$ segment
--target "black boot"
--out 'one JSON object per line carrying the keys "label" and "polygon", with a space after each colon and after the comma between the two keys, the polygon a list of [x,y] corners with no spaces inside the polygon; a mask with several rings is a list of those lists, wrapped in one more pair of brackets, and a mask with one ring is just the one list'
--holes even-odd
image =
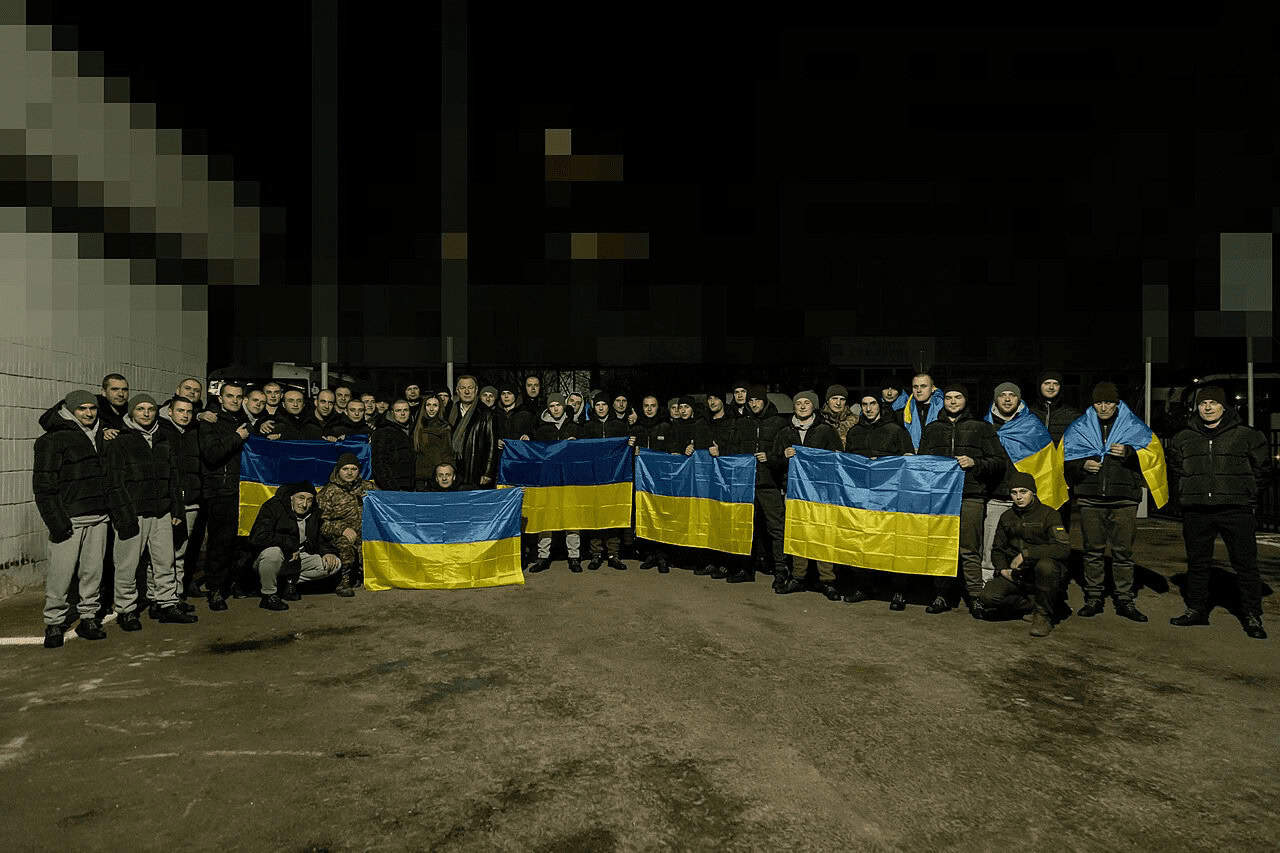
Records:
{"label": "black boot", "polygon": [[664,555],[659,555],[657,559],[657,569],[658,573],[665,574],[669,573],[669,565],[667,560]]}
{"label": "black boot", "polygon": [[537,573],[547,570],[550,566],[550,559],[537,559],[532,562],[526,567],[526,571],[530,573]]}
{"label": "black boot", "polygon": [[1209,625],[1209,620],[1206,614],[1194,608],[1187,608],[1183,614],[1169,620],[1170,625],[1178,627],[1199,626],[1205,626]]}
{"label": "black boot", "polygon": [[939,595],[924,609],[927,614],[938,614],[952,609],[951,605],[945,596]]}
{"label": "black boot", "polygon": [[1148,617],[1139,610],[1133,602],[1122,602],[1116,606],[1116,613],[1124,618],[1140,623],[1144,623],[1148,622]]}
{"label": "black boot", "polygon": [[654,554],[649,554],[639,566],[640,570],[647,570],[658,566],[659,562],[657,556]]}
{"label": "black boot", "polygon": [[906,604],[905,596],[901,593],[894,593],[889,604],[889,609],[892,611],[899,612],[905,610]]}
{"label": "black boot", "polygon": [[354,597],[356,586],[354,575],[354,570],[345,570],[335,589],[335,594],[340,597]]}
{"label": "black boot", "polygon": [[1077,615],[1087,618],[1096,616],[1104,612],[1104,600],[1098,599],[1086,600],[1085,604],[1077,611]]}
{"label": "black boot", "polygon": [[64,642],[64,633],[62,625],[46,625],[44,635],[44,647],[50,649],[63,647]]}
{"label": "black boot", "polygon": [[1245,617],[1243,621],[1243,629],[1247,636],[1254,639],[1267,639],[1267,634],[1263,626],[1262,618],[1261,614],[1250,614]]}
{"label": "black boot", "polygon": [[780,573],[775,576],[774,593],[784,595],[802,591],[805,589],[805,582],[795,577],[790,577]]}
{"label": "black boot", "polygon": [[157,617],[159,622],[169,624],[192,624],[198,622],[198,617],[191,613],[185,612],[175,605],[172,605],[161,608]]}
{"label": "black boot", "polygon": [[866,600],[870,597],[865,591],[860,588],[856,588],[850,592],[843,595],[843,601],[850,603],[858,603]]}
{"label": "black boot", "polygon": [[727,576],[726,581],[731,584],[754,582],[755,578],[755,572],[753,567],[742,567]]}
{"label": "black boot", "polygon": [[117,619],[117,625],[121,630],[131,632],[141,630],[142,626],[141,622],[136,612],[120,613]]}
{"label": "black boot", "polygon": [[279,597],[286,601],[297,601],[301,599],[301,595],[298,590],[296,582],[294,578],[290,577],[282,579]]}
{"label": "black boot", "polygon": [[603,563],[603,559],[601,556],[597,555],[590,560],[587,565],[586,568],[591,571],[597,571]]}
{"label": "black boot", "polygon": [[284,611],[289,609],[289,605],[283,601],[279,594],[274,594],[267,595],[262,595],[260,602],[260,608],[275,611]]}
{"label": "black boot", "polygon": [[81,618],[75,629],[75,633],[80,637],[87,640],[96,640],[105,639],[107,635],[102,626],[97,619],[91,618]]}
{"label": "black boot", "polygon": [[583,573],[583,567],[579,558],[573,557],[575,558],[569,558],[568,563],[569,570],[573,573]]}
{"label": "black boot", "polygon": [[840,601],[843,597],[839,591],[834,585],[828,584],[823,584],[819,590],[829,601]]}
{"label": "black boot", "polygon": [[711,576],[715,570],[715,566],[712,564],[705,564],[695,569],[693,573],[698,576]]}
{"label": "black boot", "polygon": [[210,611],[215,612],[228,611],[228,605],[225,597],[219,593],[215,592],[210,592],[208,596],[208,607]]}
{"label": "black boot", "polygon": [[627,566],[619,556],[610,556],[607,561],[607,565],[616,570],[626,570]]}

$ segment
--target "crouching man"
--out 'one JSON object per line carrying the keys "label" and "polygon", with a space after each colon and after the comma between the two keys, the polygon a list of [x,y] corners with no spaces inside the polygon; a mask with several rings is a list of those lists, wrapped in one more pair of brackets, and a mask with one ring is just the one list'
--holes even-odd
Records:
{"label": "crouching man", "polygon": [[261,608],[276,611],[288,610],[288,606],[283,599],[296,600],[300,598],[296,585],[299,580],[312,581],[331,577],[341,569],[341,563],[333,547],[323,541],[320,535],[320,514],[315,508],[315,489],[309,482],[283,485],[260,509],[249,536],[250,546],[258,552],[254,565],[261,582]]}
{"label": "crouching man", "polygon": [[362,518],[362,502],[366,493],[377,488],[372,482],[361,477],[358,458],[352,453],[344,453],[339,456],[329,481],[319,492],[317,498],[321,516],[320,533],[326,544],[332,546],[341,562],[343,573],[335,592],[341,597],[351,597],[355,595],[356,573],[360,570]]}
{"label": "crouching man", "polygon": [[995,533],[992,554],[995,576],[982,588],[981,597],[986,618],[990,619],[1032,613],[1031,636],[1046,637],[1052,630],[1057,616],[1070,611],[1059,606],[1061,582],[1070,548],[1068,537],[1057,511],[1038,502],[1034,477],[1021,471],[1010,475],[1011,510],[1002,515]]}

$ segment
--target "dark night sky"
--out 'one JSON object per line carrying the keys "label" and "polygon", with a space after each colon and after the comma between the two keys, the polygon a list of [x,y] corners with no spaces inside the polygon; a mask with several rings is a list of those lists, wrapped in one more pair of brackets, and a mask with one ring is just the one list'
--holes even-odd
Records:
{"label": "dark night sky", "polygon": [[[918,10],[898,20],[782,8],[775,18],[696,17],[686,3],[617,19],[531,4],[516,12],[473,14],[471,34],[470,252],[472,361],[591,364],[600,358],[594,335],[667,335],[700,341],[698,360],[727,365],[765,362],[826,363],[850,338],[934,337],[939,364],[1074,362],[1089,370],[1140,366],[1142,284],[1169,284],[1173,360],[1189,358],[1193,310],[1217,308],[1217,232],[1274,229],[1274,22],[1216,10],[1154,24],[1148,17],[954,20]],[[260,182],[260,199],[285,225],[285,235],[265,237],[263,286],[211,294],[211,367],[235,360],[308,359],[310,4],[225,3],[203,14],[187,4],[59,4],[32,6],[31,21],[78,25],[79,49],[106,51],[106,73],[130,75],[135,99],[157,100],[161,124],[184,126],[195,149],[234,157],[235,178]],[[341,321],[352,333],[345,360],[436,362],[439,354],[439,19],[363,18],[361,6],[344,3],[341,72]],[[573,127],[575,153],[624,155],[625,182],[573,185],[570,205],[549,207],[542,175],[542,128]],[[649,231],[650,261],[588,263],[546,260],[545,233],[570,231]]]}

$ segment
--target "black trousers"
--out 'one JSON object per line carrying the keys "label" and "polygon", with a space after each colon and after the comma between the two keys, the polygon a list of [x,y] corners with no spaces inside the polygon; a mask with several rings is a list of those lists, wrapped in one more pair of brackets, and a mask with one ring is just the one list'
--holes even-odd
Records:
{"label": "black trousers", "polygon": [[205,568],[205,584],[210,595],[219,594],[224,595],[228,592],[233,574],[237,569],[240,555],[237,536],[239,504],[238,495],[213,497],[206,501],[205,508],[207,519],[208,551],[208,562]]}
{"label": "black trousers", "polygon": [[985,509],[985,498],[964,498],[961,505],[957,572],[953,577],[935,577],[935,595],[951,599],[960,588],[971,601],[977,599],[983,589],[982,570],[982,546]]}
{"label": "black trousers", "polygon": [[1041,558],[1034,563],[1023,567],[1025,582],[1016,583],[998,575],[985,585],[980,595],[980,599],[985,607],[1002,615],[1017,615],[1033,610],[1051,618],[1056,604],[1061,595],[1061,580],[1065,566],[1052,558]]}
{"label": "black trousers", "polygon": [[1249,507],[1226,506],[1218,508],[1200,507],[1184,507],[1183,531],[1188,567],[1186,598],[1188,606],[1207,613],[1211,605],[1209,593],[1215,539],[1220,535],[1226,546],[1231,564],[1236,574],[1242,612],[1249,615],[1261,615],[1261,591],[1257,559],[1256,524],[1253,511]]}
{"label": "black trousers", "polygon": [[784,538],[785,505],[781,490],[774,488],[757,486],[755,494],[755,510],[753,555],[765,555],[765,537],[769,540],[768,548],[775,568],[785,566]]}

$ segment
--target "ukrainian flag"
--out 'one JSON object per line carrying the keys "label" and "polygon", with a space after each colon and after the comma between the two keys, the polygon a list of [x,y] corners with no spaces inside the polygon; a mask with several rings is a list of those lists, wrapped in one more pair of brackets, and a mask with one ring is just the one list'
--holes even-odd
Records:
{"label": "ukrainian flag", "polygon": [[329,481],[338,457],[345,452],[354,453],[360,461],[361,477],[371,479],[371,448],[367,436],[353,437],[337,442],[318,440],[272,440],[252,435],[242,446],[240,469],[238,536],[248,536],[261,505],[274,494],[280,485],[306,480],[319,488]]}
{"label": "ukrainian flag", "polygon": [[786,488],[785,551],[794,556],[880,570],[923,575],[952,576],[956,572],[964,472],[954,459],[934,456],[893,456],[870,459],[858,455],[797,446],[790,462]]}
{"label": "ukrainian flag", "polygon": [[[915,417],[915,406],[911,404],[913,398],[909,395],[901,408],[903,415],[903,423],[911,437],[914,448],[918,450],[922,434],[923,426],[936,420],[943,407],[943,394],[941,390],[935,389],[930,398],[927,414],[923,424]],[[894,402],[896,407],[897,401],[904,398],[900,395]]]}
{"label": "ukrainian flag", "polygon": [[383,590],[391,588],[438,589],[476,588],[524,583],[520,547],[522,488],[434,493],[370,491],[363,501],[362,528],[362,556],[366,590]]}
{"label": "ukrainian flag", "polygon": [[1123,444],[1134,448],[1144,477],[1157,508],[1165,506],[1169,499],[1169,491],[1166,462],[1161,442],[1148,425],[1135,415],[1124,402],[1119,402],[1114,423],[1106,440],[1102,438],[1100,421],[1096,412],[1092,407],[1068,426],[1062,441],[1062,457],[1064,462],[1078,459],[1096,457],[1100,459],[1108,453],[1110,444]]}
{"label": "ukrainian flag", "polygon": [[630,527],[633,485],[632,449],[627,438],[581,439],[549,442],[506,440],[499,467],[499,487],[524,486],[523,514],[527,520],[525,532],[621,528]]}
{"label": "ukrainian flag", "polygon": [[[1032,475],[1036,480],[1038,500],[1048,506],[1058,510],[1068,499],[1068,489],[1058,451],[1045,425],[1028,410],[1024,402],[1020,402],[1012,419],[997,428],[997,436],[1017,470]],[[986,416],[986,422],[994,424],[995,404]],[[1002,500],[1008,496],[999,495]]]}
{"label": "ukrainian flag", "polygon": [[722,552],[749,555],[752,545],[756,462],[753,455],[712,456],[705,450],[697,450],[691,456],[675,455],[641,448],[635,460],[636,535],[646,539],[667,544],[711,549]]}

